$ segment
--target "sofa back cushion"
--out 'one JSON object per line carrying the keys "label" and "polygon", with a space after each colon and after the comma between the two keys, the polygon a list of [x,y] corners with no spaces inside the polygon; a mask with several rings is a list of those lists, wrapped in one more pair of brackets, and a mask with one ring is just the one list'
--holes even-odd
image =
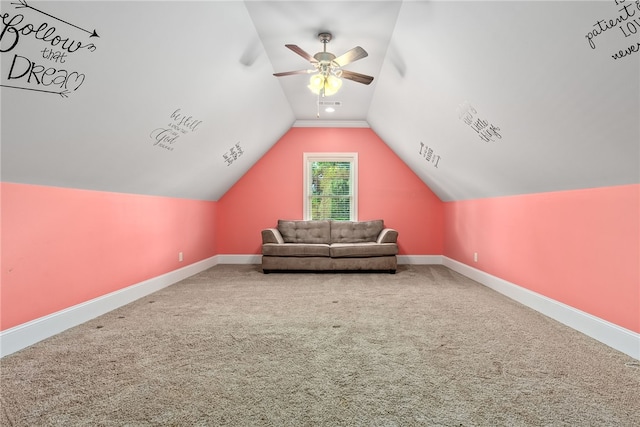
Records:
{"label": "sofa back cushion", "polygon": [[350,243],[371,242],[375,242],[378,236],[384,227],[383,220],[374,220],[370,221],[355,222],[351,221],[331,221],[331,243]]}
{"label": "sofa back cushion", "polygon": [[312,220],[308,221],[296,220],[278,220],[278,229],[285,243],[298,243],[321,244],[329,244],[331,239],[330,226],[330,222],[327,220],[320,220],[316,221]]}

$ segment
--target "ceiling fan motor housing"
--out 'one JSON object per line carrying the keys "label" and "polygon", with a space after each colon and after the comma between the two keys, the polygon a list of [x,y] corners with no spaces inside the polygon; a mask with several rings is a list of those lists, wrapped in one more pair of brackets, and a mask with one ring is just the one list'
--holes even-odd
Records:
{"label": "ceiling fan motor housing", "polygon": [[314,58],[319,62],[327,62],[329,63],[333,61],[336,57],[335,55],[329,52],[319,52],[314,55]]}
{"label": "ceiling fan motor housing", "polygon": [[314,57],[319,63],[315,66],[322,75],[328,76],[334,67],[337,67],[337,64],[332,64],[332,63],[336,57],[335,55],[331,53],[326,51],[326,45],[330,42],[332,38],[332,34],[328,32],[322,32],[318,34],[319,40],[324,44],[323,52],[319,52],[314,55]]}

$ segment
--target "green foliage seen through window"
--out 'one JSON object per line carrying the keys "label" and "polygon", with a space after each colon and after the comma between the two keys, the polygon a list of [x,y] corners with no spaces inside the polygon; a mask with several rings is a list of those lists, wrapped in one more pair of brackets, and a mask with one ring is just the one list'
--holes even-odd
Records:
{"label": "green foliage seen through window", "polygon": [[351,188],[351,162],[341,162],[323,161],[321,162],[312,162],[311,197],[311,211],[312,219],[317,220],[321,219],[344,220],[350,220],[351,200],[352,195]]}

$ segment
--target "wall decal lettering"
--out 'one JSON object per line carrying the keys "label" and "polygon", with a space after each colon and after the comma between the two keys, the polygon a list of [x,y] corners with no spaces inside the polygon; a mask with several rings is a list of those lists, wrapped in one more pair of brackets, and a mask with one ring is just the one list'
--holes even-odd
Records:
{"label": "wall decal lettering", "polygon": [[[618,29],[621,33],[613,32],[615,34],[621,34],[624,40],[630,37],[638,37],[640,29],[640,0],[613,0],[617,9],[617,17],[606,19],[599,19],[596,23],[592,25],[594,28],[588,31],[585,37],[591,49],[596,49],[596,38],[609,30]],[[632,41],[629,46],[610,55],[615,60],[619,59],[640,51],[640,41]]]}
{"label": "wall decal lettering", "polygon": [[244,152],[241,147],[239,142],[229,149],[227,153],[223,154],[223,157],[228,166],[229,166],[241,156],[245,153]]}
{"label": "wall decal lettering", "polygon": [[90,37],[99,37],[95,29],[92,31],[87,30],[78,26],[68,22],[49,14],[44,12],[29,5],[26,0],[19,0],[19,3],[13,3],[11,4],[16,5],[16,9],[24,8],[28,8],[47,16],[69,25],[87,33],[90,34]]}
{"label": "wall decal lettering", "polygon": [[[13,53],[8,71],[4,77],[9,84],[4,84],[0,86],[8,88],[53,94],[57,94],[64,98],[81,87],[85,81],[87,75],[78,71],[70,70],[66,64],[71,55],[79,51],[95,52],[98,47],[93,43],[84,43],[62,35],[58,32],[57,28],[47,22],[35,23],[28,17],[22,14],[3,13],[0,17],[2,28],[0,32],[0,53],[5,54]],[[39,51],[43,58],[36,60],[31,60],[32,56],[22,52],[16,53],[12,51],[20,46],[21,37],[30,35],[45,44],[45,48]],[[99,37],[95,30],[90,31],[31,6],[26,0],[11,3],[17,9],[25,9],[54,20],[58,21],[70,27],[86,32],[91,37]],[[42,65],[43,60],[49,61],[49,65]],[[49,90],[50,86],[57,90]]]}
{"label": "wall decal lettering", "polygon": [[156,146],[160,148],[163,148],[169,151],[173,151],[175,149],[172,145],[179,136],[176,132],[169,129],[163,128],[156,128],[150,133],[149,137],[154,140],[153,146]]}
{"label": "wall decal lettering", "polygon": [[180,136],[196,131],[198,126],[203,122],[195,119],[190,115],[183,114],[180,109],[176,109],[169,116],[170,120],[166,126],[157,128],[152,131],[149,136],[154,141],[153,145],[170,151],[174,150],[174,144]]}
{"label": "wall decal lettering", "polygon": [[63,51],[55,51],[52,49],[45,48],[45,49],[41,51],[43,59],[47,59],[56,62],[60,61],[60,63],[65,63],[65,59],[67,56],[67,54],[62,52]]}
{"label": "wall decal lettering", "polygon": [[424,159],[432,164],[437,169],[441,156],[436,154],[432,148],[426,145],[422,142],[420,142],[420,148],[419,153]]}
{"label": "wall decal lettering", "polygon": [[486,142],[496,142],[494,138],[502,139],[502,135],[500,133],[500,128],[490,123],[486,120],[475,117],[477,110],[467,101],[463,101],[465,102],[458,107],[458,118],[461,120],[477,133],[480,138],[481,139]]}
{"label": "wall decal lettering", "polygon": [[69,53],[73,53],[81,49],[85,49],[93,53],[97,49],[96,45],[92,43],[84,44],[80,41],[73,40],[68,37],[62,37],[56,34],[57,29],[45,22],[37,26],[29,22],[22,25],[26,17],[20,13],[12,16],[7,13],[1,14],[3,27],[0,33],[0,52],[4,53],[12,50],[18,45],[21,35],[25,36],[33,34],[34,38],[49,44],[51,46],[58,46]]}
{"label": "wall decal lettering", "polygon": [[202,124],[202,121],[193,119],[193,117],[181,113],[181,109],[177,109],[172,113],[170,117],[174,121],[169,124],[172,128],[184,134],[190,131],[195,131],[198,125]]}
{"label": "wall decal lettering", "polygon": [[85,75],[74,71],[70,72],[64,69],[57,69],[53,67],[46,67],[38,64],[25,57],[15,54],[9,72],[7,76],[7,80],[18,79],[26,80],[26,83],[34,83],[38,85],[49,86],[53,85],[64,90],[76,90],[84,83]]}

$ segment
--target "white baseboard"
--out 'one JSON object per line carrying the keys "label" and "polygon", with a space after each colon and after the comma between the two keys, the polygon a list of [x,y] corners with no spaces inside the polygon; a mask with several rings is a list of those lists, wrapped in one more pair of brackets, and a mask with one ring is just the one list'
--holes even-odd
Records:
{"label": "white baseboard", "polygon": [[240,255],[234,254],[236,255],[218,255],[218,264],[261,264],[262,255]]}
{"label": "white baseboard", "polygon": [[440,255],[397,255],[397,261],[399,265],[411,265],[409,264],[418,265],[441,265],[443,261],[443,257]]}
{"label": "white baseboard", "polygon": [[[0,358],[10,354],[127,304],[186,278],[219,264],[261,264],[261,255],[218,255],[182,268],[40,318],[0,332]],[[436,255],[398,255],[398,264],[433,265],[443,265],[541,313],[636,359],[640,360],[640,334],[626,329],[524,288],[444,256]]]}
{"label": "white baseboard", "polygon": [[127,304],[214,266],[220,263],[219,256],[214,256],[162,275],[96,298],[0,332],[0,357],[6,356],[66,330]]}
{"label": "white baseboard", "polygon": [[624,328],[567,305],[494,276],[447,257],[443,257],[443,265],[500,293],[514,300],[609,346],[634,358],[640,360],[640,334]]}

